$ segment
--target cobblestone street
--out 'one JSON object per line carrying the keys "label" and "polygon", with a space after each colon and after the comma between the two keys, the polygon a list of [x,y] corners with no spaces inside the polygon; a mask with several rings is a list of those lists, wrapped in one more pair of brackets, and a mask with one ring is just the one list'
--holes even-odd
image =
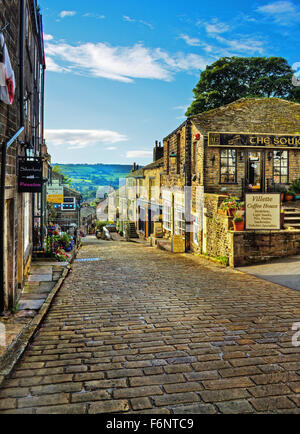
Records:
{"label": "cobblestone street", "polygon": [[300,347],[292,346],[292,324],[300,320],[300,293],[254,277],[186,256],[178,256],[135,243],[117,242],[96,242],[82,248],[77,258],[100,258],[99,262],[74,262],[73,269],[57,296],[43,324],[11,376],[0,391],[0,413],[168,413],[174,414],[279,412],[300,413]]}

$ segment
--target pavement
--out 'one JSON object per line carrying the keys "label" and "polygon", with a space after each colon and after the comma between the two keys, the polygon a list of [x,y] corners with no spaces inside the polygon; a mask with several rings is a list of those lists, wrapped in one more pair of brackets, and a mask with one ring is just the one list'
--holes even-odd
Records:
{"label": "pavement", "polygon": [[298,254],[297,256],[287,257],[274,260],[272,262],[263,264],[248,266],[236,268],[242,272],[251,274],[259,278],[264,279],[277,284],[282,285],[295,290],[300,291],[300,257]]}
{"label": "pavement", "polygon": [[300,347],[296,346],[293,325],[300,320],[300,293],[290,289],[232,269],[219,267],[212,263],[191,260],[189,256],[176,255],[139,244],[120,241],[90,243],[87,239],[77,258],[86,260],[73,263],[73,267],[56,296],[47,315],[21,359],[0,390],[0,413],[60,414],[135,413],[167,414],[300,413]]}

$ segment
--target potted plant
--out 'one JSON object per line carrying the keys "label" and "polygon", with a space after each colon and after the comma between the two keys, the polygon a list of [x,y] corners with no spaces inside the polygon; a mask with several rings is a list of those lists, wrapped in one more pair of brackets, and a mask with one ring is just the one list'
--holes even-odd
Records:
{"label": "potted plant", "polygon": [[281,197],[281,202],[283,202],[285,197],[286,189],[286,187],[284,185],[280,184],[275,184],[275,186],[274,191],[280,193]]}
{"label": "potted plant", "polygon": [[293,201],[294,199],[295,194],[294,193],[292,190],[288,190],[285,194],[285,201],[288,202]]}
{"label": "potted plant", "polygon": [[296,178],[292,183],[291,188],[290,186],[290,190],[294,195],[294,200],[299,200],[300,198],[300,178]]}
{"label": "potted plant", "polygon": [[233,220],[234,231],[244,231],[244,227],[245,223],[244,221],[244,217],[239,215],[236,215]]}
{"label": "potted plant", "polygon": [[221,205],[221,209],[225,212],[226,212],[228,216],[234,216],[235,211],[238,209],[238,205],[239,199],[236,197],[229,197],[225,199]]}

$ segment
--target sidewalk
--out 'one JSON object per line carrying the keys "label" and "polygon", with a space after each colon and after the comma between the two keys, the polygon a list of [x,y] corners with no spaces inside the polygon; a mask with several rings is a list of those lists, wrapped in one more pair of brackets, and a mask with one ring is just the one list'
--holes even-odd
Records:
{"label": "sidewalk", "polygon": [[295,290],[300,291],[300,255],[296,256],[281,258],[272,261],[272,262],[263,264],[247,266],[236,268],[241,272],[253,275],[259,278],[290,288]]}
{"label": "sidewalk", "polygon": [[0,318],[0,324],[3,324],[5,328],[5,337],[1,336],[5,341],[5,346],[0,346],[0,385],[6,375],[8,375],[26,347],[28,342],[46,313],[54,296],[60,287],[70,268],[69,262],[62,262],[39,260],[33,260],[31,267],[31,272],[25,284],[23,292],[14,312],[4,317]]}

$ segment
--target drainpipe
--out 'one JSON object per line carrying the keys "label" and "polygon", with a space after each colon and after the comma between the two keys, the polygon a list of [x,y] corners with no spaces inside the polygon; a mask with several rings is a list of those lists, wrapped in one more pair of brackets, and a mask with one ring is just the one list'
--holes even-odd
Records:
{"label": "drainpipe", "polygon": [[191,216],[191,201],[192,197],[191,190],[192,183],[191,164],[191,120],[187,119],[185,123],[185,250],[187,253],[190,249],[190,238]]}
{"label": "drainpipe", "polygon": [[20,115],[20,125],[23,126],[25,125],[24,102],[24,48],[25,42],[24,44],[25,36],[25,0],[21,0],[20,23],[20,43],[19,48],[20,52],[19,83],[20,93],[19,93]]}
{"label": "drainpipe", "polygon": [[15,134],[7,143],[3,143],[2,148],[1,175],[0,198],[0,316],[2,316],[4,312],[4,283],[5,285],[4,278],[4,245],[5,215],[4,217],[5,211],[5,186],[6,168],[6,164],[7,150],[23,131],[25,127],[21,127]]}

